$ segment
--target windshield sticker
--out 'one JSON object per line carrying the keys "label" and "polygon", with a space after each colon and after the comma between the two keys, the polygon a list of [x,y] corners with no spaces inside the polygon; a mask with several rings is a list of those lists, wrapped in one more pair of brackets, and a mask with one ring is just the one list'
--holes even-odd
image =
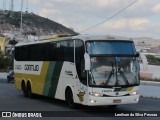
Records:
{"label": "windshield sticker", "polygon": [[115,57],[115,60],[118,62],[120,62],[121,58],[119,57]]}
{"label": "windshield sticker", "polygon": [[119,91],[132,91],[133,87],[129,87],[125,88],[115,88],[114,92]]}

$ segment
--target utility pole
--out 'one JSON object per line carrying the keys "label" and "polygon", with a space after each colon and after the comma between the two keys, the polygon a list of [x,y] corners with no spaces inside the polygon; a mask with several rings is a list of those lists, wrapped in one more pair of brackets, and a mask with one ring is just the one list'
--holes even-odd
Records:
{"label": "utility pole", "polygon": [[28,14],[28,0],[27,0],[26,7],[26,11]]}
{"label": "utility pole", "polygon": [[12,11],[13,11],[14,4],[14,0],[10,0],[10,6],[9,10]]}
{"label": "utility pole", "polygon": [[22,25],[23,19],[22,21],[23,17],[23,0],[21,0],[21,21],[20,25],[21,37],[21,41],[22,39],[22,34],[23,30]]}
{"label": "utility pole", "polygon": [[3,0],[3,10],[6,10],[6,0]]}

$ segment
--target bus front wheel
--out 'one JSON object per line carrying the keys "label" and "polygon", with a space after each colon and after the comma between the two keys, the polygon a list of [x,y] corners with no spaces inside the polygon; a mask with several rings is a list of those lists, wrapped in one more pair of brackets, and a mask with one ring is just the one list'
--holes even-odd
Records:
{"label": "bus front wheel", "polygon": [[118,106],[116,105],[110,105],[107,107],[112,108],[116,108]]}
{"label": "bus front wheel", "polygon": [[76,106],[74,102],[72,90],[69,88],[67,88],[65,94],[65,98],[67,103],[70,108],[75,108]]}

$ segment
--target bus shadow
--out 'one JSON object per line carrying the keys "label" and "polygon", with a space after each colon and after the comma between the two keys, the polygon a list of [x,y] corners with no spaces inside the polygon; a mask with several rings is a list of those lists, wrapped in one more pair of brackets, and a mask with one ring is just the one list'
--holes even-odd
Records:
{"label": "bus shadow", "polygon": [[[61,108],[59,109],[63,111],[58,111],[59,110],[55,111],[57,110],[51,111],[57,114],[57,117],[63,117],[61,116],[66,117],[112,117],[117,113],[123,112],[123,108],[122,108],[118,106],[114,108],[115,107],[105,106],[86,106],[77,104],[77,107],[75,109],[69,108],[66,102],[64,101],[51,98],[43,96],[36,95],[33,100],[47,103],[48,104],[58,107],[59,107]],[[25,97],[22,95],[20,96],[25,98]],[[28,98],[26,98],[26,99],[30,99]]]}
{"label": "bus shadow", "polygon": [[66,102],[61,100],[59,100],[49,97],[38,95],[34,95],[34,97],[32,98],[28,98],[22,95],[24,93],[21,93],[20,97],[28,99],[30,99],[43,102],[53,105],[61,107],[61,106],[66,107],[68,107]]}
{"label": "bus shadow", "polygon": [[117,106],[118,107],[106,106],[88,106],[77,104],[76,103],[76,107],[73,109],[74,108],[69,108],[69,106],[68,106],[66,101],[56,99],[44,96],[36,95],[35,95],[33,99],[46,102],[51,104],[54,105],[62,107],[61,106],[68,108],[72,110],[76,110],[87,111],[91,112],[90,111],[96,112],[97,111],[104,111],[102,112],[107,111],[120,111],[119,107]]}

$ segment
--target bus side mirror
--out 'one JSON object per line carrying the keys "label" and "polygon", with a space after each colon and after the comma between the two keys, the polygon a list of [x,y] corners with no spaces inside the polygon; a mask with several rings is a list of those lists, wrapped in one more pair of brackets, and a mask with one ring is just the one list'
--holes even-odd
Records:
{"label": "bus side mirror", "polygon": [[140,56],[138,51],[136,54],[136,57],[139,57]]}
{"label": "bus side mirror", "polygon": [[84,55],[85,63],[85,70],[90,70],[91,63],[89,54],[85,53]]}

